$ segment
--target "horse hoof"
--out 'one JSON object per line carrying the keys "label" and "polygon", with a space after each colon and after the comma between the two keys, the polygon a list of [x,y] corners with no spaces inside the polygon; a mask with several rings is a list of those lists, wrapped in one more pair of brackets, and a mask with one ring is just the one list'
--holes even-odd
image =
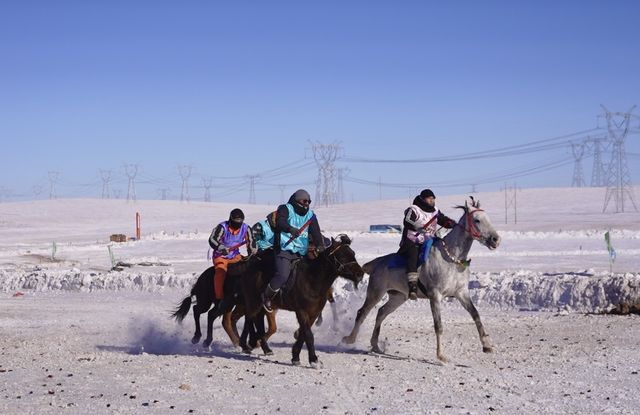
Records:
{"label": "horse hoof", "polygon": [[449,359],[447,358],[443,355],[439,355],[438,357],[437,355],[438,360],[442,363],[444,364],[449,363]]}
{"label": "horse hoof", "polygon": [[310,362],[310,367],[313,369],[319,369],[323,367],[323,365],[320,361],[316,361],[314,362]]}
{"label": "horse hoof", "polygon": [[202,344],[203,347],[207,349],[209,349],[212,342],[212,339],[205,339]]}
{"label": "horse hoof", "polygon": [[493,348],[491,347],[483,347],[483,352],[486,353],[493,353]]}
{"label": "horse hoof", "polygon": [[263,349],[264,355],[266,356],[270,356],[274,355],[273,351],[270,349]]}
{"label": "horse hoof", "polygon": [[292,360],[292,365],[296,366],[300,366],[301,362],[300,364],[300,360]]}
{"label": "horse hoof", "polygon": [[242,348],[242,352],[245,354],[249,355],[252,354],[252,349],[248,348]]}
{"label": "horse hoof", "polygon": [[200,341],[201,337],[202,336],[194,336],[191,340],[192,344],[196,344]]}
{"label": "horse hoof", "polygon": [[353,344],[355,341],[355,339],[354,339],[349,336],[346,336],[342,338],[342,342],[346,344]]}

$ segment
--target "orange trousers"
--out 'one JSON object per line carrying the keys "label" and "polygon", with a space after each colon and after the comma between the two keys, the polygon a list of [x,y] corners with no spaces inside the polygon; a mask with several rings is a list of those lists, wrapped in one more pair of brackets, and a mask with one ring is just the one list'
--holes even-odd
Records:
{"label": "orange trousers", "polygon": [[237,255],[233,258],[229,259],[222,257],[214,258],[213,262],[215,270],[214,279],[214,298],[217,300],[221,300],[224,295],[224,283],[226,278],[226,274],[228,265],[234,263],[238,262],[242,260],[242,255]]}

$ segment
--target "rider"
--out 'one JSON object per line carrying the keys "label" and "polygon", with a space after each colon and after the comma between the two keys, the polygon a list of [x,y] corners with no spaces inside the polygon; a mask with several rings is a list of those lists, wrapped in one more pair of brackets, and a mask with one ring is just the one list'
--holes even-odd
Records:
{"label": "rider", "polygon": [[248,256],[252,255],[256,246],[252,236],[252,232],[248,225],[244,223],[244,214],[241,209],[235,208],[230,212],[229,219],[218,224],[213,230],[209,239],[209,244],[214,251],[213,256],[213,263],[215,268],[214,283],[214,298],[218,302],[224,297],[223,290],[228,265],[242,260],[239,249],[242,245],[246,245]]}
{"label": "rider", "polygon": [[404,212],[404,217],[402,237],[398,253],[404,255],[407,259],[406,269],[409,288],[409,298],[413,300],[417,300],[417,292],[418,272],[417,274],[419,252],[425,243],[427,244],[427,251],[425,255],[428,255],[428,250],[436,233],[437,225],[447,228],[453,228],[457,223],[445,215],[435,206],[435,195],[431,189],[424,189],[414,199],[412,205],[407,208]]}
{"label": "rider", "polygon": [[262,251],[273,247],[274,237],[274,233],[267,219],[263,219],[252,226],[253,237],[256,242],[257,247],[259,251]]}
{"label": "rider", "polygon": [[[311,199],[309,193],[303,189],[299,189],[291,196],[286,204],[278,206],[276,217],[274,233],[275,265],[275,272],[272,280],[268,283],[262,296],[263,306],[267,312],[272,312],[271,301],[288,278],[293,261],[307,254],[310,236],[314,241],[323,241],[317,217],[310,208]],[[321,242],[315,249],[321,253],[326,248]]]}

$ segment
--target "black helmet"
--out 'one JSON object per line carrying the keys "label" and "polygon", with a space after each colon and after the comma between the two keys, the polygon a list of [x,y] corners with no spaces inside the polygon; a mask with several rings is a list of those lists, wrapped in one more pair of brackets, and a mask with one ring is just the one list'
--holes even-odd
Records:
{"label": "black helmet", "polygon": [[238,228],[243,222],[245,217],[243,212],[240,208],[235,208],[230,212],[229,221],[228,219],[229,225],[233,228]]}
{"label": "black helmet", "polygon": [[424,199],[428,197],[434,197],[435,199],[435,195],[431,189],[425,189],[420,192],[420,198]]}

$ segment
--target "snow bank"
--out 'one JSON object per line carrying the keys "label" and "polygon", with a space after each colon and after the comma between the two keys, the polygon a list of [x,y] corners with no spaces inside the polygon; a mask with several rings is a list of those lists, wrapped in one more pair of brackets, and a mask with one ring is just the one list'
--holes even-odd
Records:
{"label": "snow bank", "polygon": [[[488,307],[513,309],[550,310],[564,309],[568,311],[591,312],[609,311],[621,302],[637,302],[640,298],[640,273],[613,274],[597,274],[589,270],[578,273],[566,273],[550,274],[523,270],[510,272],[473,274],[470,287],[474,302],[480,307]],[[143,291],[154,292],[169,288],[182,289],[187,293],[199,274],[176,274],[170,270],[155,273],[130,271],[99,273],[83,271],[74,268],[65,270],[43,268],[39,266],[10,270],[0,270],[0,289],[7,294],[19,291],[33,291],[37,292],[61,290],[66,291],[89,292],[104,290],[121,291]],[[335,283],[335,294],[342,302],[362,304],[367,282],[367,278],[356,292],[350,282],[340,279]]]}

